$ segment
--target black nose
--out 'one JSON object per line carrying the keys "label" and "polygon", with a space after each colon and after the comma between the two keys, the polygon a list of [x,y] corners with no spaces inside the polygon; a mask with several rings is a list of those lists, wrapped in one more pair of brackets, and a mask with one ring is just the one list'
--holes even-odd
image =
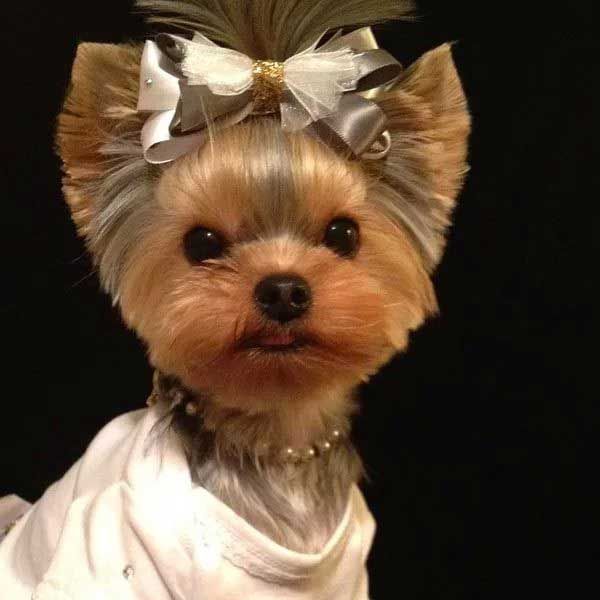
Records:
{"label": "black nose", "polygon": [[307,282],[298,276],[288,275],[274,275],[263,279],[257,286],[255,290],[255,299],[263,314],[270,319],[282,323],[286,323],[303,315],[309,307],[311,302],[311,291]]}

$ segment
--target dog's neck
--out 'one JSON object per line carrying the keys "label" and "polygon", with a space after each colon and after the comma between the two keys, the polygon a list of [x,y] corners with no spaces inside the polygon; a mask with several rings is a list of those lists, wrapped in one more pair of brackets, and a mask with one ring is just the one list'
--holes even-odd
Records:
{"label": "dog's neck", "polygon": [[193,480],[216,496],[252,525],[278,543],[292,550],[310,553],[318,552],[324,547],[342,518],[352,486],[362,475],[362,463],[349,438],[351,403],[346,397],[338,405],[347,407],[333,415],[316,414],[307,409],[306,415],[297,414],[294,420],[283,414],[249,414],[221,407],[208,396],[196,394],[184,388],[175,378],[160,376],[155,377],[153,400],[166,403],[171,407],[172,423],[184,442]]}

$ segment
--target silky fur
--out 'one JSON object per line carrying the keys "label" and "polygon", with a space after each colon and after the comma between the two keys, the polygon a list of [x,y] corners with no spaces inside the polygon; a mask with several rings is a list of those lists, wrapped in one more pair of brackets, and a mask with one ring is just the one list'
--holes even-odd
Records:
{"label": "silky fur", "polygon": [[[338,524],[347,504],[350,486],[362,476],[362,464],[348,437],[350,429],[349,418],[338,415],[324,426],[329,432],[336,428],[341,434],[340,441],[332,443],[331,449],[316,460],[299,463],[291,463],[280,460],[280,448],[270,448],[264,444],[264,423],[259,419],[254,420],[234,411],[224,411],[205,397],[200,403],[201,414],[193,418],[186,414],[183,406],[175,407],[167,418],[167,424],[173,427],[180,435],[187,453],[194,482],[210,490],[239,515],[275,540],[288,548],[313,553],[321,551]],[[254,449],[252,454],[241,450],[241,443]],[[243,442],[238,439],[239,431],[243,432]],[[203,426],[198,428],[198,419],[203,420]],[[354,404],[349,401],[346,410]]]}
{"label": "silky fur", "polygon": [[[138,138],[144,117],[136,112],[141,47],[81,44],[75,60],[72,85],[58,128],[58,145],[65,167],[65,194],[78,229],[90,248],[104,285],[120,308],[125,321],[145,341],[152,364],[204,397],[202,429],[181,428],[196,479],[271,538],[290,549],[318,552],[339,520],[348,488],[360,476],[360,464],[350,444],[343,444],[328,457],[293,467],[257,460],[258,450],[265,443],[278,447],[307,445],[323,438],[333,422],[348,427],[354,389],[407,344],[409,333],[437,310],[430,274],[442,254],[445,230],[464,175],[469,119],[464,96],[447,44],[427,54],[408,69],[396,87],[379,103],[389,116],[393,145],[389,158],[380,162],[349,160],[305,134],[286,135],[275,117],[255,118],[212,135],[209,144],[163,168],[145,163]],[[307,315],[284,329],[264,321],[253,303],[253,289],[262,278],[273,273],[294,273],[308,280],[315,300]],[[225,257],[192,267],[184,256],[182,240],[187,231],[199,225],[218,231],[229,244]],[[317,21],[303,21],[304,34],[280,40],[279,55],[292,52],[322,24],[324,11],[330,11],[329,26],[345,24],[331,1],[271,2],[273,15],[292,14],[295,6],[309,7]],[[354,259],[342,259],[322,245],[324,230],[333,217],[350,217],[359,224],[361,247]],[[152,2],[158,8],[173,7],[178,24],[203,23],[210,34],[217,26],[207,16],[219,4],[226,13],[240,3],[208,2],[173,3]],[[295,353],[275,354],[244,348],[245,341],[286,330],[306,339],[309,344]],[[360,23],[386,18],[397,2],[352,1]],[[220,19],[220,40],[240,49],[258,30],[229,28]]]}
{"label": "silky fur", "polygon": [[389,20],[410,18],[414,6],[411,0],[304,0],[254,0],[247,2],[236,0],[137,0],[136,4],[141,10],[150,14],[150,20],[162,25],[170,25],[189,31],[200,31],[212,39],[257,59],[284,60],[313,43],[327,30],[351,26],[368,25]]}

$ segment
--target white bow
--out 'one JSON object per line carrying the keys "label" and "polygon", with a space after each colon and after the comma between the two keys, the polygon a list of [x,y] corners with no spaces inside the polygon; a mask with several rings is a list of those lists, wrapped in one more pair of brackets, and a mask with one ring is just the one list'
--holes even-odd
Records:
{"label": "white bow", "polygon": [[[197,32],[191,41],[177,36],[166,36],[177,45],[177,59],[163,51],[157,42],[147,41],[142,57],[138,110],[151,112],[141,132],[145,160],[154,164],[168,163],[204,144],[208,138],[207,121],[212,121],[214,127],[225,128],[241,122],[255,111],[255,100],[252,89],[255,84],[255,61],[242,53],[219,46]],[[385,140],[385,150],[374,153],[368,151],[382,136],[388,123],[385,113],[372,101],[381,90],[388,89],[400,76],[403,68],[394,57],[379,48],[370,28],[363,28],[343,36],[340,31],[319,48],[322,36],[312,45],[283,62],[283,93],[279,99],[282,128],[288,131],[306,131],[343,152],[372,159],[385,157],[390,147],[389,134]]]}
{"label": "white bow", "polygon": [[[284,102],[281,107],[282,127],[289,131],[296,131],[304,128],[311,123],[332,115],[337,111],[342,95],[357,88],[361,75],[360,69],[355,60],[355,53],[348,47],[332,51],[326,51],[327,45],[316,51],[317,41],[314,45],[284,61],[284,79],[285,87],[290,90],[297,102],[293,104]],[[253,69],[254,61],[249,57],[239,52],[219,46],[201,34],[196,33],[193,40],[177,39],[185,48],[185,56],[181,64],[181,68],[190,85],[206,85],[213,94],[224,96],[235,96],[243,93],[253,86]]]}

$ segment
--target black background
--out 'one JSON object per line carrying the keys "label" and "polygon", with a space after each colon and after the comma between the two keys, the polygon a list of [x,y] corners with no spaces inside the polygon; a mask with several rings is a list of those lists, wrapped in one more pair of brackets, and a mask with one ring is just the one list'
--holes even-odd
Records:
{"label": "black background", "polygon": [[[419,22],[384,28],[379,40],[405,64],[444,41],[458,41],[453,52],[475,117],[470,156],[472,170],[458,208],[446,256],[435,277],[442,315],[414,335],[410,352],[394,360],[363,391],[364,409],[355,431],[371,477],[364,490],[380,526],[370,562],[373,599],[537,598],[560,590],[568,597],[598,594],[594,570],[600,559],[596,537],[595,455],[591,444],[600,426],[596,404],[595,284],[598,247],[597,88],[599,42],[591,12],[582,4],[475,2],[421,1]],[[78,41],[142,40],[145,32],[141,17],[129,15],[129,1],[78,2],[31,0],[2,7],[1,38],[2,93],[0,183],[2,259],[0,321],[3,357],[0,442],[0,493],[15,492],[33,501],[79,457],[96,431],[113,416],[144,404],[151,377],[140,343],[123,326],[97,281],[61,199],[59,163],[52,150],[53,131]]]}

